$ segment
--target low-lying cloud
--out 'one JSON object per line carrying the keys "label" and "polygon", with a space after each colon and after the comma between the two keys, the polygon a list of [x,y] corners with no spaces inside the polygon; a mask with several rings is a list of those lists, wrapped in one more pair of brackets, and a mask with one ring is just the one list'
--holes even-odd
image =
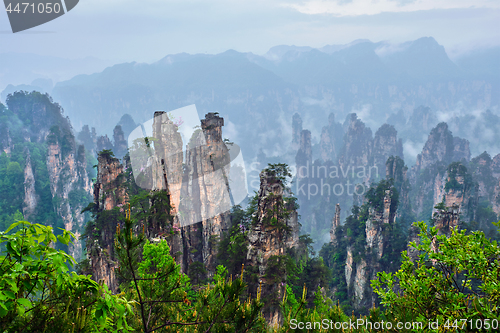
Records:
{"label": "low-lying cloud", "polygon": [[374,15],[386,12],[409,12],[426,10],[443,9],[478,8],[500,8],[500,3],[487,0],[395,0],[381,0],[377,1],[369,0],[353,0],[349,1],[343,0],[310,0],[300,4],[283,4],[283,6],[289,7],[305,14],[330,14],[336,16],[347,16]]}

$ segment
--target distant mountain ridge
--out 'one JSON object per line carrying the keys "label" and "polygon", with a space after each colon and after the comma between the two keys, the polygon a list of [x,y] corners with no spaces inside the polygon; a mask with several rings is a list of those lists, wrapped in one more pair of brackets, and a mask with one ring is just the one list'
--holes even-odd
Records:
{"label": "distant mountain ridge", "polygon": [[[196,104],[201,116],[208,111],[217,111],[224,115],[229,124],[226,135],[231,139],[238,139],[247,156],[254,157],[261,147],[268,156],[284,154],[291,129],[290,118],[296,112],[300,113],[313,130],[312,139],[318,140],[320,133],[314,130],[323,126],[323,120],[332,112],[340,119],[355,111],[370,127],[378,127],[392,116],[399,114],[405,119],[404,127],[413,125],[406,123],[418,106],[428,107],[434,112],[446,112],[461,109],[466,113],[478,109],[493,109],[500,104],[500,82],[497,75],[487,72],[485,68],[499,68],[495,53],[472,53],[459,59],[456,64],[449,59],[443,47],[431,37],[426,37],[395,46],[384,42],[375,43],[365,40],[358,40],[346,45],[329,45],[317,50],[311,47],[281,46],[274,47],[264,56],[230,50],[216,55],[183,53],[167,56],[152,64],[132,63],[118,64],[92,75],[79,75],[70,80],[57,83],[52,92],[54,99],[63,105],[77,131],[84,125],[94,126],[99,134],[111,134],[114,126],[124,114],[129,114],[139,123],[149,120],[152,110],[171,110],[191,104]],[[403,140],[419,140],[423,144],[422,138],[403,137]],[[438,124],[438,119],[430,125]]]}

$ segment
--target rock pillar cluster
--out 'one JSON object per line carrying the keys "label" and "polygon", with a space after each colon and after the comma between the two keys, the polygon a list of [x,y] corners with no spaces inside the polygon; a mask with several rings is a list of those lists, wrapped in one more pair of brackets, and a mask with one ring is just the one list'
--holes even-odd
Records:
{"label": "rock pillar cluster", "polygon": [[[144,139],[141,146],[131,154],[133,159],[140,159],[141,165],[135,179],[141,187],[150,189],[152,193],[160,191],[166,192],[171,208],[173,234],[168,239],[172,254],[181,266],[183,272],[188,273],[190,265],[194,262],[201,262],[206,270],[208,279],[212,276],[216,268],[216,244],[229,225],[229,213],[232,205],[229,187],[230,157],[229,150],[222,138],[222,127],[225,121],[215,113],[208,113],[201,123],[201,128],[195,131],[186,146],[185,155],[183,149],[183,141],[177,124],[164,112],[155,112],[152,127],[152,138]],[[128,200],[124,185],[126,180],[124,168],[116,158],[104,153],[98,157],[98,175],[94,188],[94,200],[97,211],[109,211],[116,207],[124,206]],[[114,225],[97,235],[98,242],[89,245],[93,251],[89,256],[93,276],[97,280],[102,279],[112,287],[117,287],[114,272],[116,266],[113,250]],[[147,232],[148,238],[155,239],[165,234],[161,227],[168,221],[154,221]]]}
{"label": "rock pillar cluster", "polygon": [[181,202],[181,216],[180,221],[183,231],[185,248],[197,248],[196,252],[185,253],[184,260],[186,266],[195,261],[201,261],[204,265],[208,272],[208,276],[211,277],[216,267],[216,244],[224,232],[228,229],[230,221],[229,213],[232,206],[229,185],[230,163],[230,156],[228,148],[222,138],[222,126],[224,126],[224,119],[215,113],[208,113],[201,123],[201,129],[194,133],[189,143],[186,147],[186,166],[182,190],[183,196],[190,199]]}

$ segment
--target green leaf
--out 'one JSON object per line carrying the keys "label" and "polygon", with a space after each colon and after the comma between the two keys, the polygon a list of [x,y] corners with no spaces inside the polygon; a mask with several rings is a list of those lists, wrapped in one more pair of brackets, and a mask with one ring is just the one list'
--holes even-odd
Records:
{"label": "green leaf", "polygon": [[17,298],[17,303],[26,307],[27,308],[31,307],[31,302],[27,299],[23,298],[19,298],[18,300]]}
{"label": "green leaf", "polygon": [[42,243],[45,239],[46,238],[45,235],[41,234],[43,235],[40,235],[37,239],[38,243]]}
{"label": "green leaf", "polygon": [[10,299],[14,299],[16,298],[15,293],[9,290],[5,290],[4,293],[6,297]]}
{"label": "green leaf", "polygon": [[17,312],[19,316],[20,316],[24,315],[25,311],[25,308],[21,306],[19,306],[15,309],[17,309]]}
{"label": "green leaf", "polygon": [[4,303],[2,302],[0,302],[0,317],[3,317],[7,315],[8,314],[8,310]]}
{"label": "green leaf", "polygon": [[6,231],[5,229],[5,233],[7,233],[19,225],[23,224],[27,224],[30,225],[30,223],[26,221],[17,221],[19,222],[15,222],[10,225],[7,229]]}

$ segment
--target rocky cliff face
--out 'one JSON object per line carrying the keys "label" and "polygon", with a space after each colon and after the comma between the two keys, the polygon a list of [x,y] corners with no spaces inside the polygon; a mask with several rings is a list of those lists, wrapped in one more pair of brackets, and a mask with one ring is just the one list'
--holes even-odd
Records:
{"label": "rocky cliff face", "polygon": [[346,131],[342,153],[339,159],[339,165],[344,170],[351,168],[356,168],[356,175],[361,167],[366,170],[362,173],[358,173],[363,177],[358,177],[360,181],[366,182],[384,178],[386,173],[386,161],[391,156],[403,157],[402,141],[398,137],[397,132],[392,125],[384,124],[376,132],[373,138],[371,129],[366,126],[355,114],[351,114],[346,120],[344,127]]}
{"label": "rocky cliff face", "polygon": [[116,157],[120,159],[124,157],[127,152],[127,140],[126,142],[124,131],[123,132],[121,125],[116,125],[113,131],[113,139],[114,143],[113,152],[114,152]]}
{"label": "rocky cliff face", "polygon": [[405,245],[405,238],[401,231],[401,224],[396,222],[398,206],[398,192],[393,179],[387,179],[372,185],[365,196],[365,203],[360,207],[353,207],[351,216],[350,214],[342,225],[339,220],[340,208],[337,204],[330,234],[330,244],[322,248],[320,254],[336,276],[342,276],[343,279],[336,278],[333,288],[337,298],[344,302],[348,301],[354,311],[365,312],[378,300],[371,290],[370,281],[376,278],[376,274],[381,271],[392,272],[399,268],[397,261]]}
{"label": "rocky cliff face", "polygon": [[344,145],[339,160],[340,167],[345,171],[349,166],[356,167],[360,166],[363,167],[369,166],[370,159],[373,147],[372,132],[370,128],[366,127],[364,123],[359,119],[355,113],[353,113],[348,116],[344,125],[345,136],[344,139]]}
{"label": "rocky cliff face", "polygon": [[24,200],[23,211],[23,215],[25,219],[30,220],[32,216],[35,212],[39,199],[38,195],[36,194],[35,185],[35,179],[33,171],[33,167],[31,162],[31,158],[29,149],[26,149],[26,162],[24,172],[24,187],[25,191]]}
{"label": "rocky cliff face", "polygon": [[324,162],[328,161],[337,162],[340,151],[342,144],[343,134],[343,130],[341,124],[335,122],[335,117],[333,113],[331,113],[328,118],[328,126],[323,127],[320,139],[320,152],[321,160]]}
{"label": "rocky cliff face", "polygon": [[440,162],[447,164],[457,161],[464,161],[468,162],[470,159],[470,152],[468,140],[453,137],[452,133],[450,132],[446,123],[439,123],[430,133],[428,139],[424,146],[422,152],[417,157],[416,165],[415,165],[413,173],[417,173]]}
{"label": "rocky cliff face", "polygon": [[[58,145],[50,145],[48,150],[47,165],[50,179],[53,179],[56,185],[51,187],[53,197],[61,200],[56,210],[63,220],[65,229],[74,232],[77,238],[80,237],[87,221],[84,214],[80,213],[86,205],[85,200],[91,192],[91,187],[89,178],[86,169],[86,163],[84,150],[81,145],[76,153],[64,157],[59,154]],[[83,253],[81,240],[69,246],[70,254],[76,258],[81,258]]]}
{"label": "rocky cliff face", "polygon": [[406,228],[410,227],[409,223],[411,223],[415,220],[411,212],[410,191],[410,185],[407,173],[408,173],[408,167],[405,165],[404,160],[398,157],[390,157],[386,163],[386,179],[392,179],[394,187],[398,194],[398,199],[399,201],[396,216],[398,219],[402,220]]}
{"label": "rocky cliff face", "polygon": [[[86,169],[87,165],[84,148],[76,144],[69,119],[65,118],[59,105],[53,102],[49,96],[34,92],[30,93],[17,92],[8,97],[9,118],[7,122],[11,127],[5,134],[1,144],[4,151],[9,154],[14,150],[23,149],[24,163],[24,197],[22,210],[25,218],[35,222],[41,216],[45,216],[46,220],[41,222],[51,224],[55,228],[60,227],[73,232],[78,238],[81,234],[86,222],[84,214],[80,213],[86,205],[91,193],[91,185]],[[69,246],[69,254],[79,260],[82,255],[82,244],[80,240]]]}
{"label": "rocky cliff face", "polygon": [[87,242],[87,255],[92,276],[95,281],[103,280],[108,286],[111,291],[118,292],[118,280],[115,271],[118,267],[114,253],[114,242],[115,232],[118,222],[116,218],[112,218],[112,214],[108,213],[114,208],[124,206],[127,202],[128,198],[125,189],[125,175],[123,172],[123,168],[118,159],[114,157],[109,153],[102,153],[98,155],[97,177],[94,186],[94,212],[106,212],[99,217],[104,220],[104,226],[94,225],[90,232],[89,238]]}
{"label": "rocky cliff face", "polygon": [[[446,237],[450,237],[452,233],[452,229],[460,229],[462,225],[460,219],[460,205],[454,204],[451,206],[446,207],[444,205],[437,209],[432,218],[433,226],[437,228],[438,232],[438,235],[445,235]],[[416,225],[411,225],[408,241],[407,253],[410,259],[414,262],[416,261],[420,252],[413,246],[409,244],[413,242],[417,247],[419,243],[419,239],[418,235],[419,231]],[[438,249],[435,238],[432,241],[431,248],[436,252]]]}
{"label": "rocky cliff face", "polygon": [[[380,127],[373,138],[371,130],[353,113],[348,116],[343,126],[335,122],[334,116],[330,113],[328,126],[323,128],[319,145],[312,148],[313,153],[317,147],[319,155],[310,157],[304,153],[307,149],[299,149],[296,159],[298,185],[296,189],[298,194],[301,215],[304,216],[304,228],[306,232],[310,232],[313,238],[319,243],[328,241],[326,235],[330,229],[332,219],[335,213],[335,207],[331,203],[339,203],[342,207],[361,206],[364,202],[363,196],[370,184],[386,177],[386,163],[391,156],[402,160],[403,156],[402,142],[393,126],[386,124]],[[350,209],[345,209],[341,218],[345,218]]]}
{"label": "rocky cliff face", "polygon": [[111,141],[107,135],[103,135],[105,136],[98,136],[96,140],[96,152],[99,152],[103,150],[111,150],[113,149],[113,145],[111,142]]}
{"label": "rocky cliff face", "polygon": [[0,150],[6,153],[6,154],[10,154],[12,150],[12,140],[10,135],[10,131],[6,123],[2,123],[1,125],[0,123]]}
{"label": "rocky cliff face", "polygon": [[[470,171],[472,174],[475,181],[477,181],[478,189],[478,200],[484,202],[490,203],[492,209],[495,214],[500,214],[500,154],[496,155],[493,159],[486,151],[480,155],[472,159],[470,165]],[[490,226],[484,225],[480,226],[486,229]]]}
{"label": "rocky cliff face", "polygon": [[465,166],[458,162],[456,162],[449,165],[445,173],[440,179],[438,174],[435,179],[434,204],[443,203],[447,207],[458,206],[463,222],[469,222],[475,220],[475,214],[478,202],[478,187],[477,183],[473,181],[472,177]]}
{"label": "rocky cliff face", "polygon": [[[200,248],[201,260],[211,277],[216,267],[216,243],[228,228],[230,223],[229,214],[231,207],[231,201],[229,185],[230,165],[230,156],[229,151],[222,138],[222,127],[225,121],[215,113],[208,113],[201,123],[201,131],[196,132],[187,147],[186,158],[186,168],[182,192],[191,200],[182,203],[181,210],[186,212],[181,219],[181,226],[188,226],[187,247]],[[187,266],[196,259],[188,252],[185,256],[185,265]],[[202,236],[200,240],[195,235]],[[196,232],[200,229],[201,235]]]}
{"label": "rocky cliff face", "polygon": [[307,178],[306,174],[306,170],[312,165],[312,153],[311,136],[311,132],[308,130],[302,130],[300,134],[300,143],[298,151],[295,159],[297,168],[297,176],[299,180]]}
{"label": "rocky cliff face", "polygon": [[[461,226],[460,224],[459,205],[453,204],[453,206],[440,209],[433,215],[433,219],[434,225],[438,231],[438,235],[444,235],[449,238],[452,234],[452,230],[455,229],[459,230]],[[435,236],[432,240],[431,249],[436,253],[439,249],[436,238]],[[435,264],[435,260],[431,261]]]}
{"label": "rocky cliff face", "polygon": [[98,159],[96,182],[94,184],[94,202],[99,210],[110,210],[118,206],[123,206],[127,201],[127,195],[123,186],[125,179],[123,167],[118,159],[108,154],[99,154]]}
{"label": "rocky cliff face", "polygon": [[446,237],[450,237],[452,229],[456,228],[460,228],[460,218],[459,205],[453,204],[442,209],[438,209],[433,216],[433,221],[434,225],[438,230],[438,234],[446,235]]}
{"label": "rocky cliff face", "polygon": [[[230,156],[229,151],[222,138],[222,127],[225,121],[215,113],[208,113],[201,123],[201,129],[195,131],[186,147],[186,153],[184,159],[183,142],[177,126],[165,112],[155,112],[152,127],[153,138],[144,143],[144,148],[131,153],[132,158],[143,158],[145,163],[140,175],[136,175],[135,181],[142,187],[151,190],[152,194],[159,192],[166,192],[171,208],[170,213],[173,217],[172,227],[175,231],[168,239],[172,254],[181,266],[183,272],[188,273],[192,262],[201,262],[206,270],[208,278],[212,276],[216,267],[216,245],[218,240],[227,229],[229,224],[229,212],[231,208],[231,198],[229,188]],[[94,190],[95,203],[100,211],[110,211],[114,208],[123,206],[128,200],[124,185],[126,180],[123,167],[119,160],[106,153],[99,154],[98,175]],[[100,247],[91,244],[95,254],[90,257],[94,279],[104,279],[110,286],[117,286],[114,272],[116,265],[112,247],[115,228],[109,227],[106,234],[98,237]],[[166,231],[162,229],[166,221],[154,221],[146,233],[149,238],[163,237]]]}
{"label": "rocky cliff face", "polygon": [[402,140],[398,138],[397,131],[392,125],[384,124],[379,128],[375,134],[373,142],[372,162],[373,166],[376,166],[378,173],[377,177],[372,178],[377,179],[384,178],[386,174],[386,162],[390,156],[399,157],[404,160],[403,151]]}
{"label": "rocky cliff face", "polygon": [[[459,202],[458,197],[465,197],[472,194],[464,192],[472,190],[469,184],[465,184],[464,179],[460,178],[456,181],[461,181],[463,186],[468,186],[467,189],[463,188],[462,194],[454,191],[458,189],[458,185],[453,180],[453,186],[450,187],[450,181],[447,172],[448,165],[453,162],[461,162],[465,164],[469,162],[470,158],[469,144],[467,140],[461,139],[453,136],[446,123],[440,123],[432,130],[422,151],[417,157],[416,165],[411,169],[410,176],[410,181],[412,188],[413,206],[413,210],[418,219],[426,219],[431,215],[433,207],[442,201],[446,191],[449,200]],[[464,208],[464,203],[460,205]]]}
{"label": "rocky cliff face", "polygon": [[391,190],[386,190],[385,193],[382,211],[378,211],[374,208],[370,206],[369,212],[369,216],[366,222],[366,237],[367,249],[369,249],[375,254],[375,258],[379,261],[382,257],[384,252],[384,244],[385,240],[382,234],[383,228],[386,225],[394,223],[395,215],[395,211],[391,211]]}
{"label": "rocky cliff face", "polygon": [[[278,292],[278,298],[283,297],[283,286],[278,286],[270,284],[266,279],[266,270],[271,257],[284,255],[287,249],[298,246],[299,232],[298,213],[285,202],[285,195],[283,185],[280,180],[264,171],[260,175],[260,188],[258,194],[258,202],[253,224],[248,236],[249,242],[247,256],[247,260],[249,265],[257,268],[263,296],[268,295],[274,292]],[[270,309],[268,316],[268,321],[276,324],[280,321],[279,309]]]}
{"label": "rocky cliff face", "polygon": [[345,270],[345,275],[348,289],[354,300],[354,307],[358,309],[363,308],[368,308],[374,303],[375,299],[370,286],[370,280],[376,278],[376,273],[382,270],[381,260],[388,247],[390,241],[390,237],[385,230],[392,227],[395,223],[396,209],[397,205],[394,205],[392,190],[385,190],[382,207],[380,209],[372,206],[368,207],[368,219],[366,220],[365,233],[366,238],[365,253],[358,262],[354,262],[353,258],[356,254],[356,249],[350,245],[347,248],[347,256]]}
{"label": "rocky cliff face", "polygon": [[[247,257],[251,264],[258,267],[260,275],[264,275],[267,263],[270,257],[276,255],[281,255],[285,253],[286,248],[295,247],[298,243],[298,234],[299,230],[298,215],[293,209],[287,217],[284,213],[287,208],[284,199],[284,191],[282,183],[279,180],[263,171],[260,176],[261,185],[258,194],[258,201],[257,210],[254,223],[249,236],[250,244]],[[277,225],[281,225],[285,228],[278,228]],[[271,223],[272,218],[277,220]]]}
{"label": "rocky cliff face", "polygon": [[438,211],[436,205],[448,207],[457,206],[463,223],[477,223],[479,228],[486,230],[490,228],[492,221],[496,221],[500,212],[499,201],[500,188],[499,184],[500,178],[500,156],[492,158],[485,152],[470,160],[470,153],[468,141],[453,136],[444,122],[432,130],[421,154],[418,155],[417,163],[409,173],[411,188],[410,199],[412,203],[412,210],[418,220],[426,220]]}
{"label": "rocky cliff face", "polygon": [[152,166],[152,191],[168,191],[170,196],[170,201],[172,208],[172,214],[176,215],[179,210],[182,182],[182,174],[183,170],[182,166],[183,160],[182,143],[182,139],[177,127],[165,112],[155,112],[153,126],[154,150],[154,154]]}

